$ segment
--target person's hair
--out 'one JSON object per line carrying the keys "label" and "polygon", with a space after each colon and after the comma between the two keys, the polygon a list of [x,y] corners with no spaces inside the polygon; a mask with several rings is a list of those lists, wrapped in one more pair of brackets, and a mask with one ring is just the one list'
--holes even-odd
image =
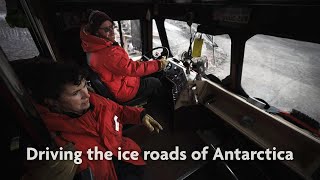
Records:
{"label": "person's hair", "polygon": [[108,20],[109,21],[113,24],[113,20],[105,13],[101,11],[97,10],[89,10],[89,14],[88,21],[87,25],[85,26],[85,30],[91,34],[92,35],[96,35],[96,33],[100,27],[102,23]]}
{"label": "person's hair", "polygon": [[69,84],[80,85],[82,80],[87,78],[88,72],[76,64],[72,63],[57,63],[59,62],[45,63],[41,62],[34,65],[31,74],[29,75],[30,81],[28,82],[32,82],[27,85],[31,92],[31,96],[39,103],[44,103],[44,98],[58,99],[64,90],[64,85]]}

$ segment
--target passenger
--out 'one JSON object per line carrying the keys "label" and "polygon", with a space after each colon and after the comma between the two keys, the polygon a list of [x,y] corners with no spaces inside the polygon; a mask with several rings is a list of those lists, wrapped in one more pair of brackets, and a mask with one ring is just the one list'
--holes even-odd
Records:
{"label": "passenger", "polygon": [[125,102],[142,97],[149,97],[155,94],[161,86],[160,80],[154,77],[143,77],[161,70],[165,68],[168,63],[168,61],[164,58],[160,60],[152,60],[144,62],[140,61],[134,61],[130,59],[127,53],[115,40],[114,25],[112,20],[106,13],[96,10],[95,10],[90,13],[87,24],[81,28],[80,36],[82,41],[82,47],[89,57],[88,65],[97,73],[98,73],[101,79],[110,90],[118,102]]}
{"label": "passenger", "polygon": [[[145,113],[144,109],[135,107],[123,106],[96,94],[88,91],[86,81],[86,73],[76,65],[70,64],[54,63],[46,64],[42,63],[37,65],[33,72],[35,72],[31,77],[35,83],[30,84],[31,95],[36,102],[36,107],[40,115],[50,132],[57,134],[55,141],[57,145],[62,147],[68,143],[72,142],[76,150],[82,151],[82,162],[79,166],[78,170],[79,172],[90,167],[96,180],[125,179],[138,179],[143,173],[144,161],[140,155],[137,161],[132,159],[121,161],[116,160],[118,156],[118,148],[120,147],[122,151],[136,151],[141,152],[140,147],[132,140],[122,136],[122,124],[143,124],[150,130],[158,133],[163,127],[149,115]],[[93,150],[95,146],[102,152],[111,151],[113,154],[113,160],[88,160],[87,150],[90,148]]]}

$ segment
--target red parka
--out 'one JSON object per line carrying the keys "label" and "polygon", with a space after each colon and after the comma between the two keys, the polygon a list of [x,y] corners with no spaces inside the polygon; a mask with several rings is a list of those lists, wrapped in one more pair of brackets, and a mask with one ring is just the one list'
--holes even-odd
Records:
{"label": "red parka", "polygon": [[[65,114],[53,113],[46,108],[40,105],[36,105],[41,116],[50,132],[59,132],[60,135],[55,138],[56,143],[61,147],[68,143],[67,141],[74,143],[76,151],[82,151],[82,157],[81,155],[82,162],[79,166],[78,171],[80,171],[90,167],[92,170],[96,180],[116,180],[117,176],[113,165],[112,160],[89,160],[88,157],[87,151],[90,147],[93,151],[96,145],[101,152],[111,151],[116,158],[118,155],[118,147],[121,147],[121,151],[137,151],[141,153],[140,147],[132,140],[122,136],[122,124],[137,124],[141,122],[141,118],[140,115],[144,108],[139,108],[119,105],[96,94],[91,93],[90,102],[93,108],[79,117],[73,118]],[[145,165],[145,163],[141,156],[139,156],[138,160],[131,160],[125,161],[136,165]],[[116,123],[117,120],[120,124]]]}
{"label": "red parka", "polygon": [[118,102],[125,102],[130,100],[134,98],[139,88],[140,82],[140,77],[148,75],[153,73],[159,71],[160,67],[160,62],[155,60],[144,62],[134,61],[130,59],[127,53],[123,48],[118,45],[115,45],[110,41],[92,35],[87,32],[82,28],[80,32],[80,37],[82,41],[82,47],[85,53],[89,54],[89,65],[94,71],[98,73],[101,79],[110,90],[113,94],[115,98]]}

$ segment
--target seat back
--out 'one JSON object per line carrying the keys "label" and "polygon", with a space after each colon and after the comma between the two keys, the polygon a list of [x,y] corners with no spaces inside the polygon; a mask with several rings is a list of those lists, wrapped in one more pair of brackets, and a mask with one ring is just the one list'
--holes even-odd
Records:
{"label": "seat back", "polygon": [[90,69],[92,68],[88,68],[89,74],[89,78],[88,76],[90,83],[91,87],[100,95],[109,99],[113,101],[117,102],[113,95],[110,91],[108,87],[102,82],[98,74],[94,72],[94,71]]}
{"label": "seat back", "polygon": [[84,170],[76,174],[75,175],[73,179],[74,180],[94,180],[93,172],[92,171],[90,167],[89,167]]}

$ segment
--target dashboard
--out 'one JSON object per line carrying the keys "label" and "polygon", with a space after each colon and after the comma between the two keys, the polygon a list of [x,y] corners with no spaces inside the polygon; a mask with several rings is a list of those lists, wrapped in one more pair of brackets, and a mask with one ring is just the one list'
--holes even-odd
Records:
{"label": "dashboard", "polygon": [[165,76],[173,85],[172,89],[172,93],[173,101],[176,102],[180,95],[182,90],[186,87],[187,83],[187,77],[185,71],[185,69],[182,64],[180,64],[181,62],[172,58],[169,58],[169,63],[164,72],[165,72]]}

